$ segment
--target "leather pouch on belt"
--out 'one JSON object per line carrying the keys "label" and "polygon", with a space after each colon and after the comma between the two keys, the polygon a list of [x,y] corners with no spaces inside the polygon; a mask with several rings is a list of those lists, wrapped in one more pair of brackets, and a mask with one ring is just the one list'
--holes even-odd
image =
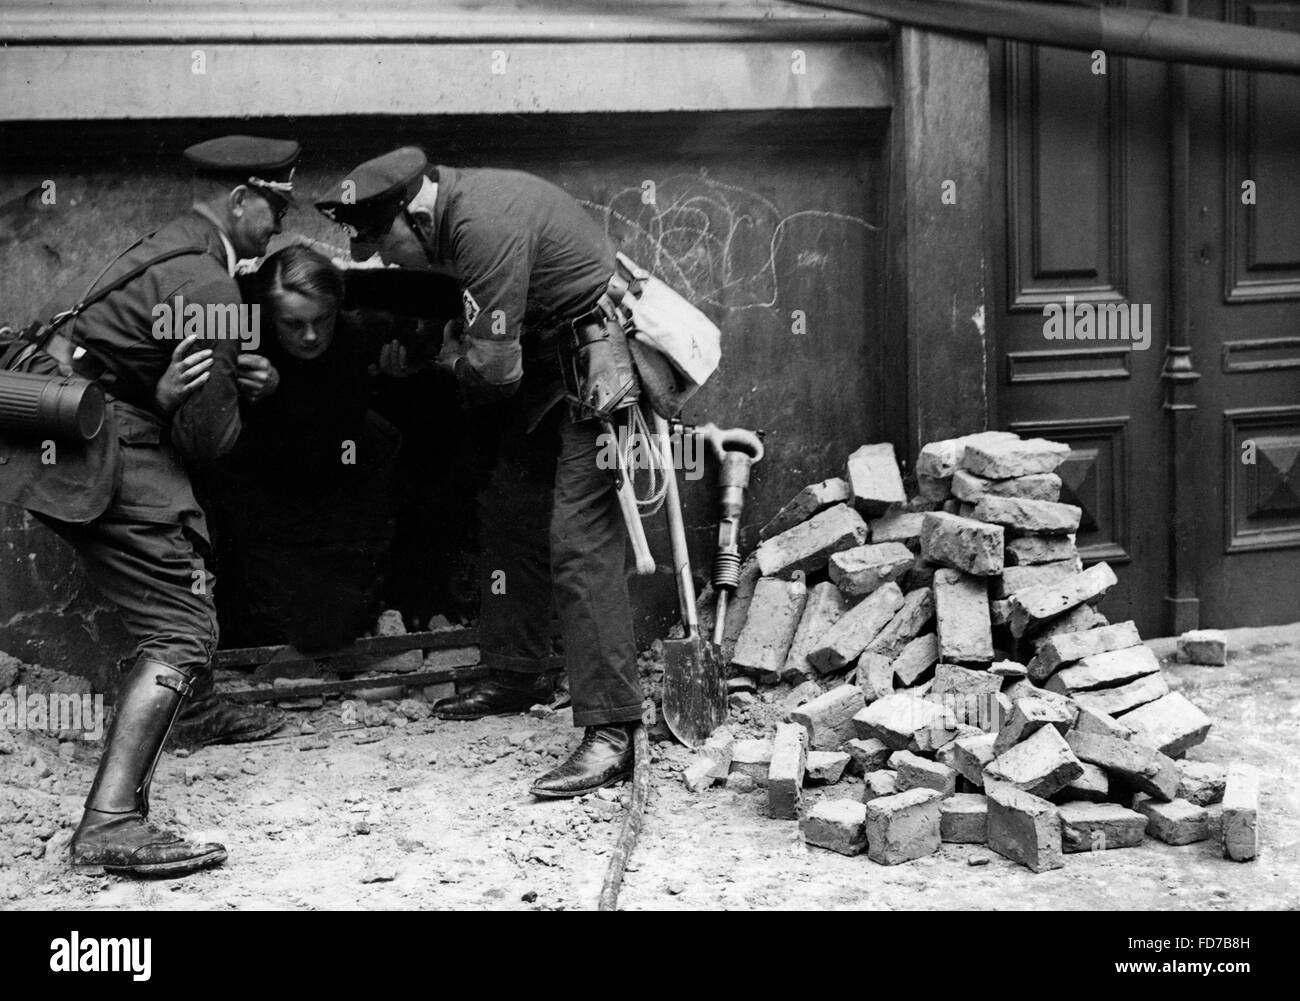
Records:
{"label": "leather pouch on belt", "polygon": [[579,321],[573,325],[572,336],[561,348],[561,364],[567,392],[577,408],[576,420],[595,418],[610,421],[617,412],[635,404],[639,398],[639,383],[628,347],[625,331],[617,319],[607,316],[602,320]]}

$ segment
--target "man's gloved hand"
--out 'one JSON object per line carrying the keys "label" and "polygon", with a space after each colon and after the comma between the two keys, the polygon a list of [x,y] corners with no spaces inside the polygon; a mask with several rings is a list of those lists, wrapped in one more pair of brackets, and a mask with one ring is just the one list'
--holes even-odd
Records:
{"label": "man's gloved hand", "polygon": [[278,371],[266,357],[259,354],[241,352],[237,357],[237,372],[239,389],[242,397],[250,403],[255,403],[275,392],[281,380]]}
{"label": "man's gloved hand", "polygon": [[155,387],[155,400],[164,415],[171,416],[183,401],[209,379],[213,353],[212,349],[192,350],[198,340],[198,335],[190,335],[181,341],[173,351],[169,365]]}

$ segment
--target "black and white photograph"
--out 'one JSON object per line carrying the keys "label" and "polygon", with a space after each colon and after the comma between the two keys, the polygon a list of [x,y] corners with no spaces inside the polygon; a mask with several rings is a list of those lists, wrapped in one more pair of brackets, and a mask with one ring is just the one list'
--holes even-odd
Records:
{"label": "black and white photograph", "polygon": [[[1263,970],[1254,921],[1300,903],[1300,229],[1300,0],[4,0],[0,5],[0,911],[53,928],[21,961],[41,976],[88,972],[169,984],[189,922],[237,911],[215,934],[289,935],[308,912],[828,912],[1072,912],[1042,971],[1105,983],[1147,973],[1204,978],[1222,991]],[[1017,915],[992,915],[938,924],[950,958],[982,956]],[[698,954],[762,956],[736,929]],[[94,918],[135,920],[118,939]]]}

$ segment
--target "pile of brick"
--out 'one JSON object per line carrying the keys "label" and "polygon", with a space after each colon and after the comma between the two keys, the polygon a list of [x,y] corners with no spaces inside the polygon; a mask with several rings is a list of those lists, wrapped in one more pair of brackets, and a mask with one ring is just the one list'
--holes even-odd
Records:
{"label": "pile of brick", "polygon": [[[1061,481],[1055,470],[1070,452],[1065,444],[994,431],[928,444],[917,457],[915,495],[909,498],[891,445],[866,445],[850,455],[844,476],[807,486],[761,530],[759,546],[746,562],[727,628],[734,706],[754,701],[754,686],[789,683],[788,712],[772,736],[738,741],[726,727],[717,732],[684,774],[688,788],[765,786],[770,816],[798,820],[809,844],[891,865],[934,853],[942,842],[983,845],[1036,871],[1061,867],[1064,853],[1133,847],[1149,836],[1175,846],[1206,840],[1217,829],[1228,859],[1255,857],[1257,776],[1246,764],[1227,768],[1184,758],[1212,727],[1209,718],[1169,685],[1131,620],[1112,624],[1095,607],[1117,580],[1105,562],[1084,569],[1075,542],[1081,511],[1060,501]],[[862,776],[863,796],[804,800],[804,785],[834,785],[847,776]]]}

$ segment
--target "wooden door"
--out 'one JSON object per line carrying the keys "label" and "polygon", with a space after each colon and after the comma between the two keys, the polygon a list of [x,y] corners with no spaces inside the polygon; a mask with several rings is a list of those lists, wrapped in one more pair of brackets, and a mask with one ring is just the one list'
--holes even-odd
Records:
{"label": "wooden door", "polygon": [[[1300,78],[1296,76],[1189,67],[1187,75],[1189,141],[1186,267],[1188,271],[1188,336],[1192,365],[1201,375],[1194,388],[1190,433],[1200,465],[1193,480],[1197,516],[1192,543],[1201,624],[1216,627],[1249,626],[1300,620]],[[1192,14],[1300,33],[1300,2],[1205,1],[1193,3]]]}
{"label": "wooden door", "polygon": [[[1161,372],[1168,314],[1168,178],[1164,106],[1165,72],[1160,64],[1112,57],[1100,63],[1087,53],[1007,42],[994,45],[992,191],[1005,201],[993,207],[993,336],[988,382],[997,426],[1070,443],[1073,452],[1061,469],[1064,499],[1084,511],[1078,543],[1087,564],[1106,560],[1121,580],[1101,608],[1114,621],[1132,617],[1147,636],[1161,632],[1168,547],[1168,463],[1163,440]],[[1150,307],[1149,341],[1049,340],[1044,308],[1068,302],[1078,307]]]}

